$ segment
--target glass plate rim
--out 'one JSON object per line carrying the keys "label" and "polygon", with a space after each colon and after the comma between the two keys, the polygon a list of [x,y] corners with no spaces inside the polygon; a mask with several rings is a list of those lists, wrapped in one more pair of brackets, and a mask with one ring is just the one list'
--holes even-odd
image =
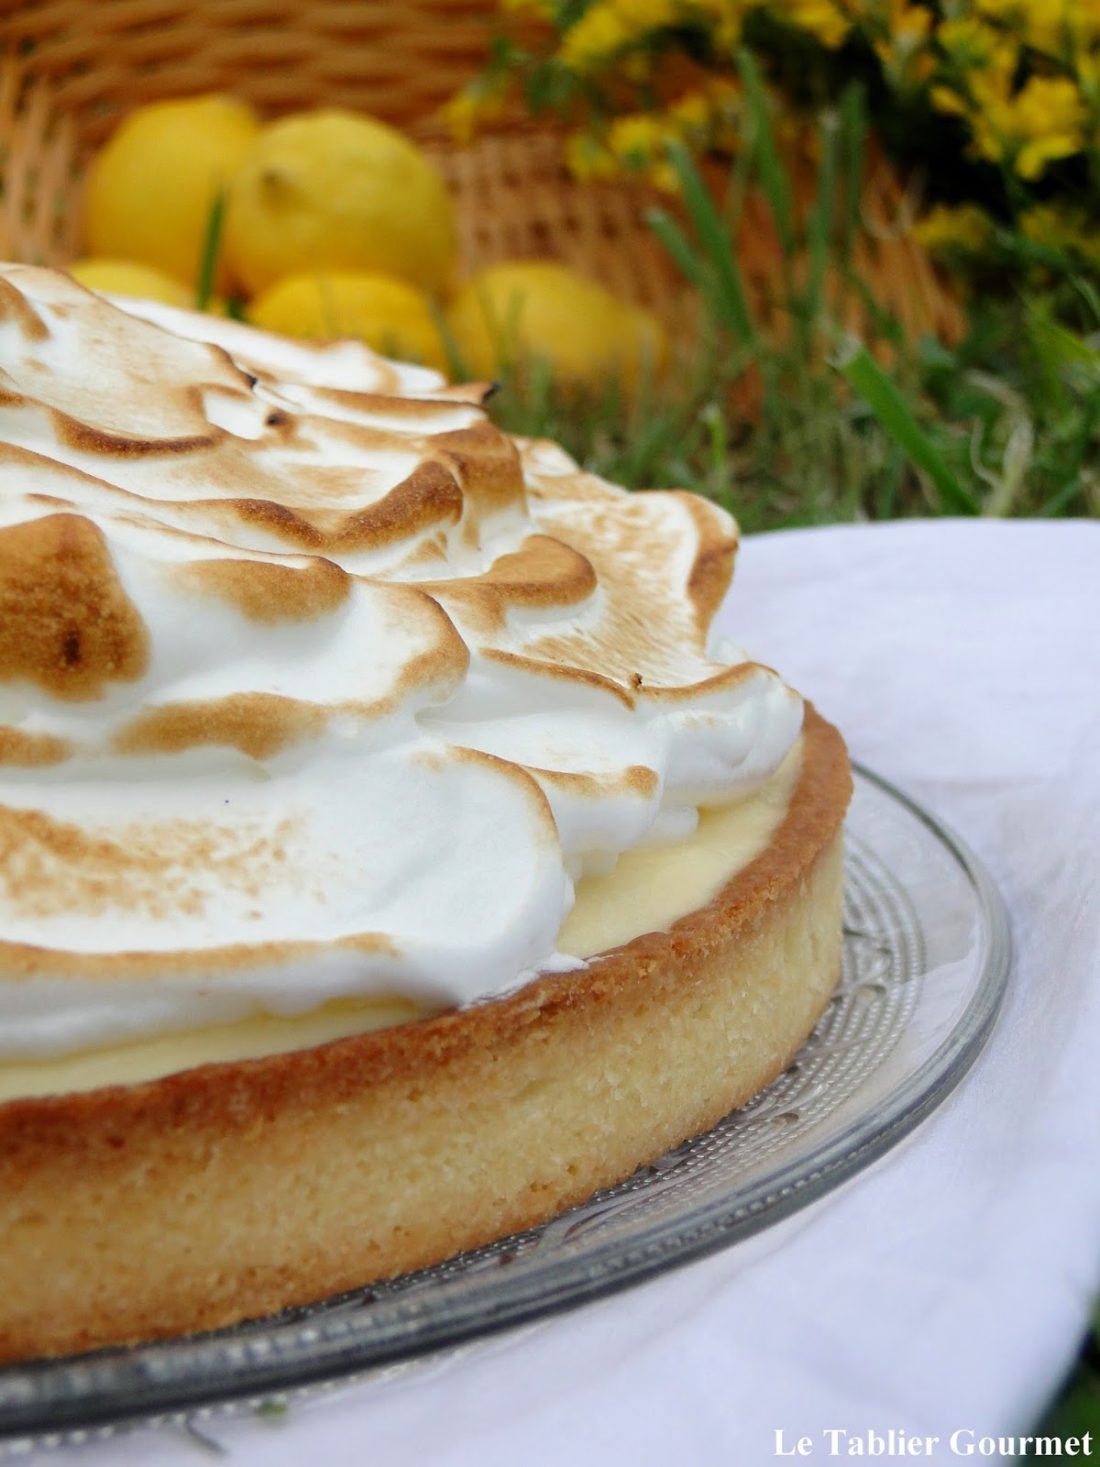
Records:
{"label": "glass plate rim", "polygon": [[[981,861],[955,831],[884,777],[853,760],[852,772],[905,810],[953,857],[969,882],[981,921],[976,983],[963,1012],[934,1050],[869,1112],[855,1116],[810,1154],[781,1163],[731,1198],[728,1193],[700,1206],[687,1220],[657,1219],[628,1245],[604,1239],[572,1258],[544,1257],[516,1278],[503,1277],[490,1311],[481,1299],[459,1299],[444,1322],[436,1318],[427,1336],[418,1326],[416,1300],[393,1296],[385,1336],[371,1339],[370,1316],[312,1316],[308,1310],[247,1326],[254,1333],[213,1332],[188,1339],[0,1369],[0,1450],[26,1441],[69,1440],[122,1423],[179,1421],[195,1410],[208,1413],[435,1354],[612,1295],[657,1274],[695,1262],[776,1224],[850,1179],[901,1141],[944,1101],[973,1064],[990,1035],[1006,989],[1011,960],[1011,932],[1003,900]],[[97,1402],[99,1381],[107,1374],[116,1377],[110,1400]],[[220,1353],[234,1355],[240,1374],[226,1375],[225,1362],[208,1358]],[[163,1370],[150,1369],[144,1351],[163,1349]],[[546,1288],[547,1272],[555,1276],[552,1294]],[[437,1296],[457,1281],[440,1281]]]}

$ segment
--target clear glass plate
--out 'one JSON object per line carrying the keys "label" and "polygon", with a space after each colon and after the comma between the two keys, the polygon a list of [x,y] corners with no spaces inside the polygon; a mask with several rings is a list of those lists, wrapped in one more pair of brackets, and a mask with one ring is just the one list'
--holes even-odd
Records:
{"label": "clear glass plate", "polygon": [[416,1274],[262,1321],[202,1336],[0,1370],[0,1440],[75,1441],[110,1424],[141,1419],[178,1419],[198,1407],[243,1402],[424,1355],[575,1305],[740,1240],[819,1198],[897,1143],[952,1090],[973,1062],[993,1024],[1009,967],[1008,927],[999,897],[973,856],[931,816],[870,772],[859,769],[848,823],[844,961],[841,984],[810,1039],[784,1074],[748,1105],[616,1187],[540,1227]]}

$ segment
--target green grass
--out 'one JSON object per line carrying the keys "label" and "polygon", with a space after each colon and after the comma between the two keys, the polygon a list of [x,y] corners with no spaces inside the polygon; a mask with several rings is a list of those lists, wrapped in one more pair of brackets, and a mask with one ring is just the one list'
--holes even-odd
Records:
{"label": "green grass", "polygon": [[511,432],[556,438],[585,467],[631,488],[679,485],[700,492],[734,511],[746,530],[935,514],[1047,516],[1100,514],[1100,351],[1083,336],[1072,335],[1072,357],[1044,331],[1044,301],[1014,299],[987,304],[975,315],[969,337],[955,350],[929,339],[915,344],[907,360],[886,371],[862,342],[840,342],[828,357],[797,370],[786,349],[763,344],[748,361],[760,391],[756,411],[746,411],[736,393],[742,379],[734,353],[715,340],[703,343],[686,373],[677,373],[675,390],[652,386],[628,404],[613,387],[601,396],[559,392],[543,370],[507,375],[491,407],[496,420]]}
{"label": "green grass", "polygon": [[[854,87],[822,121],[817,198],[800,211],[775,136],[769,105],[750,56],[739,60],[749,106],[745,141],[731,168],[725,198],[712,198],[687,152],[674,146],[669,155],[680,182],[680,208],[654,211],[648,223],[698,297],[699,332],[668,374],[626,400],[615,388],[585,396],[557,391],[545,369],[507,375],[492,412],[512,432],[557,438],[584,466],[631,488],[677,485],[695,490],[734,510],[746,530],[925,514],[1100,515],[1100,299],[1068,259],[1046,257],[1044,284],[970,299],[968,337],[954,349],[934,340],[911,341],[852,266],[852,245],[858,225],[865,125],[862,95]],[[781,298],[767,325],[755,318],[733,246],[741,204],[751,188],[767,199],[780,245]],[[870,326],[865,339],[854,339],[839,325],[854,297]],[[1020,242],[1005,238],[1006,259]]]}

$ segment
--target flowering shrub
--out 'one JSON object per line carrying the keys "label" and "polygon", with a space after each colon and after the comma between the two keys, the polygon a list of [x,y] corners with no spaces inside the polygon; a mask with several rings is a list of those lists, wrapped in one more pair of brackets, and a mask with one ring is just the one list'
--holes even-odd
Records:
{"label": "flowering shrub", "polygon": [[[551,118],[565,137],[568,162],[582,180],[632,173],[679,194],[674,207],[647,209],[648,224],[690,288],[699,338],[633,417],[557,402],[550,381],[542,398],[503,389],[496,410],[512,432],[562,438],[584,465],[629,485],[677,482],[728,503],[735,483],[738,515],[750,528],[915,513],[1100,514],[1100,85],[1100,0],[498,0],[500,29],[487,69],[448,109],[458,135],[522,111]],[[928,247],[964,261],[994,287],[970,292],[963,336],[917,328],[883,289],[884,280],[930,278],[922,263],[880,277],[866,265],[910,226],[919,206],[923,213],[915,231]],[[765,203],[769,220],[765,290],[741,261],[744,238],[761,239],[749,207]],[[877,196],[882,148],[902,161],[906,193]],[[691,154],[730,154],[731,168],[696,168]]]}
{"label": "flowering shrub", "polygon": [[449,109],[459,133],[520,100],[535,114],[548,111],[566,121],[568,164],[582,180],[636,171],[658,186],[675,186],[666,148],[673,139],[696,151],[735,151],[742,132],[742,94],[734,58],[738,45],[755,52],[795,103],[830,101],[842,84],[856,76],[872,87],[913,157],[924,135],[948,148],[949,169],[930,156],[927,189],[932,200],[944,175],[958,176],[960,159],[969,159],[975,200],[935,203],[919,229],[929,247],[971,255],[987,253],[1007,225],[1040,262],[1067,254],[1079,262],[1097,264],[1095,226],[1100,216],[1100,0],[675,0],[500,0],[502,31],[490,67]]}

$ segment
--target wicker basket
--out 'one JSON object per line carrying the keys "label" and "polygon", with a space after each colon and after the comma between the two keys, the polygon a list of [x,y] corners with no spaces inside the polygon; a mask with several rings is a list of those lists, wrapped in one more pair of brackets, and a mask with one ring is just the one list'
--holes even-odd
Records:
{"label": "wicker basket", "polygon": [[[487,55],[494,8],[490,0],[332,0],[315,4],[286,0],[7,0],[0,16],[0,256],[61,266],[78,254],[80,180],[88,159],[128,110],[147,101],[214,90],[234,92],[268,115],[324,104],[362,110],[416,133],[432,152],[452,191],[460,221],[461,265],[468,272],[501,259],[557,257],[682,326],[683,284],[641,218],[650,196],[634,183],[577,185],[564,170],[560,139],[552,132],[516,127],[461,149],[448,146],[434,118],[439,106],[471,76]],[[883,305],[893,310],[910,336],[929,331],[951,341],[961,334],[961,312],[919,248],[895,222],[904,215],[903,190],[889,168],[877,163],[866,180],[868,227],[857,244],[857,265]],[[758,201],[747,210],[738,248],[745,274],[760,303],[771,297],[780,257],[767,212]]]}

